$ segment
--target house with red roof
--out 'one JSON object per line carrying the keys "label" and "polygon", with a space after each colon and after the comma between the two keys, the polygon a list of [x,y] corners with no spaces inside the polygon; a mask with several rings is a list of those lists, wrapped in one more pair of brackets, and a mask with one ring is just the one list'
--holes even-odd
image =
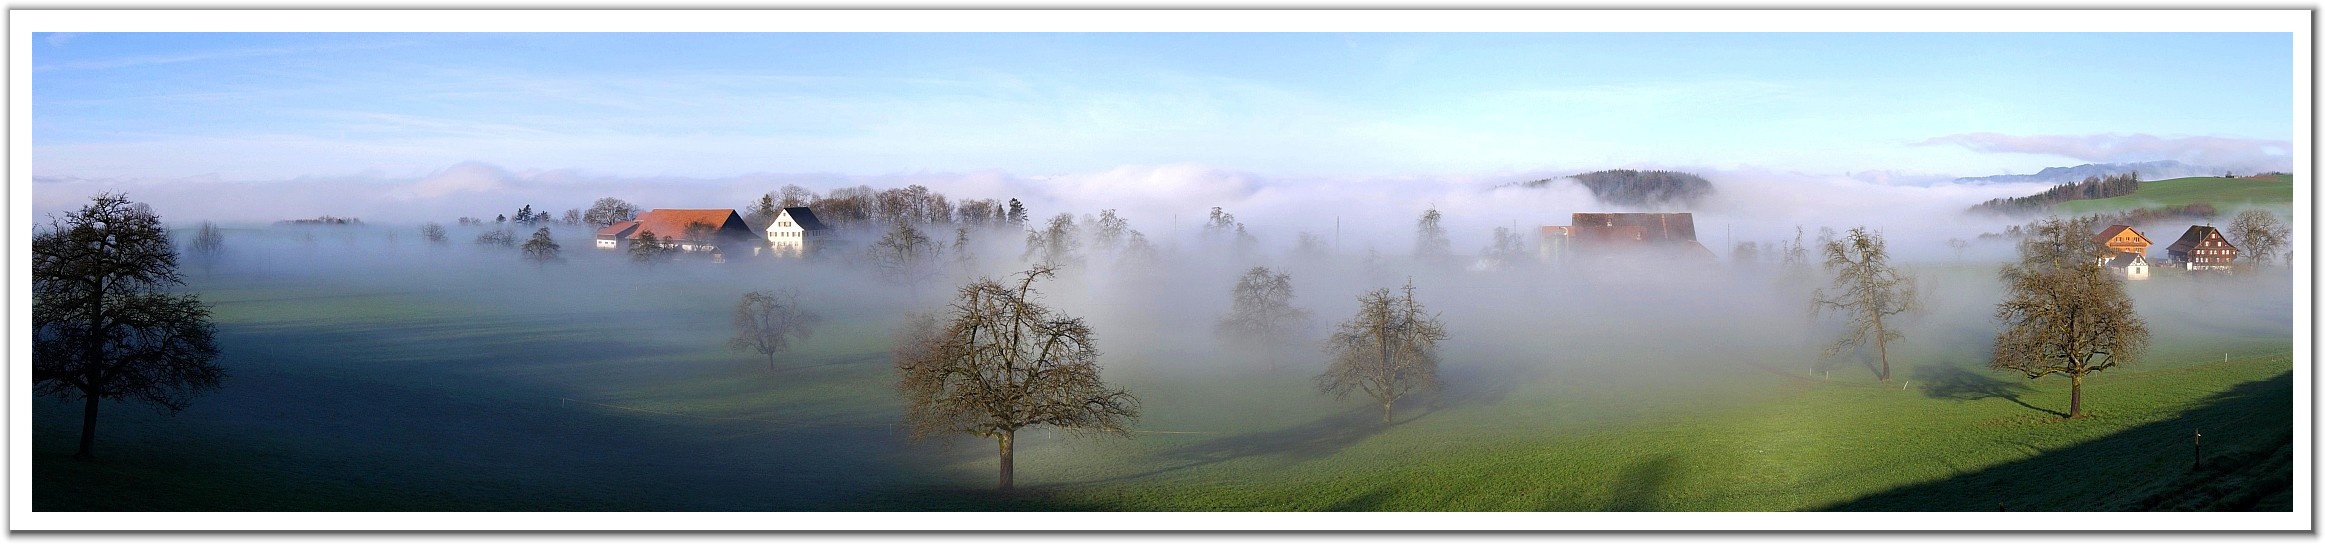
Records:
{"label": "house with red roof", "polygon": [[731,209],[653,209],[639,215],[634,220],[616,223],[599,230],[597,234],[597,247],[605,249],[619,249],[627,246],[646,233],[652,233],[657,240],[685,251],[706,251],[719,252],[722,247],[737,248],[757,244],[758,238],[737,212]]}

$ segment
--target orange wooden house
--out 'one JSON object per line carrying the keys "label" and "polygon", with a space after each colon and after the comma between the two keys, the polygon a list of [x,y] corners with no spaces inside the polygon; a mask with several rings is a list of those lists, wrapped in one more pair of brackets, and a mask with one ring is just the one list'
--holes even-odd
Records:
{"label": "orange wooden house", "polygon": [[2144,255],[2148,247],[2152,245],[2151,241],[2128,225],[2111,225],[2097,234],[2094,238],[2094,242],[2102,244],[2117,253]]}

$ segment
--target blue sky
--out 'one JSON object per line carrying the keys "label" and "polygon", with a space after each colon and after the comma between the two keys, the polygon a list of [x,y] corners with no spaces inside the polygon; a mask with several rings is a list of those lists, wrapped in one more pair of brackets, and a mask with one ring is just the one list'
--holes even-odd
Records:
{"label": "blue sky", "polygon": [[1267,176],[1473,176],[1615,167],[1742,168],[1834,174],[1875,170],[1950,176],[1987,175],[2085,163],[2172,159],[2243,168],[2289,169],[2294,127],[2293,38],[2290,34],[1925,33],[1197,34],[394,34],[37,34],[32,45],[33,175],[119,179],[414,178],[470,160],[515,170],[569,170],[602,176],[729,177],[754,173],[879,174],[994,171],[1036,177],[1140,165],[1190,164]]}

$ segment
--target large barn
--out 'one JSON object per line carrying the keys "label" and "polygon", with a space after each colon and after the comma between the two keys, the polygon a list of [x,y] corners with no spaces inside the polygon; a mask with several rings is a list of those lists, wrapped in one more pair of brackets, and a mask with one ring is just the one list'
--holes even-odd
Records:
{"label": "large barn", "polygon": [[619,249],[628,245],[646,233],[653,233],[657,240],[686,251],[718,251],[723,247],[740,247],[756,243],[757,237],[733,209],[655,209],[641,214],[634,220],[616,223],[600,230],[598,234],[597,247],[605,249]]}

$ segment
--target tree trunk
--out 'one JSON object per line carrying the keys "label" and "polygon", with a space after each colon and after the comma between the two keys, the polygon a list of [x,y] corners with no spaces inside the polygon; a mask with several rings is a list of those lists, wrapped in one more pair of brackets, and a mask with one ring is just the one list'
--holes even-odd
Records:
{"label": "tree trunk", "polygon": [[2070,377],[2071,383],[2071,391],[2069,412],[2067,417],[2070,419],[2080,418],[2084,415],[2081,409],[2081,399],[2082,375],[2074,375]]}
{"label": "tree trunk", "polygon": [[769,362],[769,367],[770,371],[774,371],[776,367],[775,366],[775,358],[774,353],[770,352],[766,354],[768,358]]}
{"label": "tree trunk", "polygon": [[1886,334],[1877,311],[1873,318],[1873,333],[1876,339],[1877,350],[1880,362],[1879,381],[1886,382],[1891,378],[1891,370],[1886,355]]}
{"label": "tree trunk", "polygon": [[1383,426],[1392,424],[1393,419],[1392,414],[1392,408],[1394,403],[1394,399],[1390,399],[1382,402],[1382,422]]}
{"label": "tree trunk", "polygon": [[93,458],[93,445],[99,406],[100,396],[85,393],[85,402],[84,419],[78,449],[72,458],[85,460]]}
{"label": "tree trunk", "polygon": [[1014,430],[1001,433],[998,440],[999,444],[999,489],[1005,491],[1013,489],[1013,440]]}

